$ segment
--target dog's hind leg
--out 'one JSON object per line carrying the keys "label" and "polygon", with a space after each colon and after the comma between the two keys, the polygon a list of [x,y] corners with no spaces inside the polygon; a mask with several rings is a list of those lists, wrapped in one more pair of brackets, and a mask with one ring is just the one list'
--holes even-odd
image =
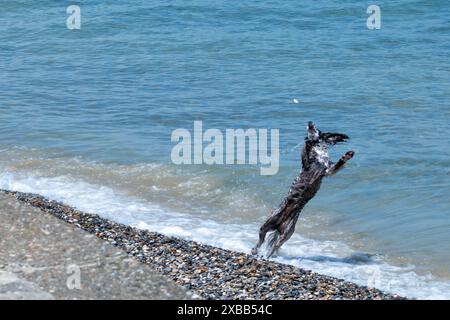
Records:
{"label": "dog's hind leg", "polygon": [[269,237],[268,241],[267,246],[269,250],[274,247],[274,246],[278,240],[280,233],[278,230],[275,230]]}
{"label": "dog's hind leg", "polygon": [[268,254],[267,253],[267,258],[269,258],[278,251],[278,250],[282,245],[282,244],[288,240],[290,236],[289,237],[285,234],[279,234],[281,235],[276,235],[275,234],[276,238],[274,238],[274,243],[271,247],[271,248]]}
{"label": "dog's hind leg", "polygon": [[265,240],[266,235],[268,232],[276,229],[276,227],[274,223],[275,222],[273,217],[270,217],[261,227],[259,233],[259,240],[255,247],[252,250],[252,254],[255,255],[258,253],[258,250],[264,242]]}
{"label": "dog's hind leg", "polygon": [[277,237],[273,239],[275,240],[268,255],[267,254],[267,258],[270,258],[273,254],[277,252],[280,247],[287,241],[288,241],[294,232],[295,231],[295,227],[297,220],[298,216],[291,220],[287,226],[284,231],[277,235]]}

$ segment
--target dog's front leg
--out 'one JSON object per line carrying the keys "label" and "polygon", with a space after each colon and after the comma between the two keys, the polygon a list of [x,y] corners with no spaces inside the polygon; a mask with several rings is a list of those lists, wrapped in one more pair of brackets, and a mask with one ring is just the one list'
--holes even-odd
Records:
{"label": "dog's front leg", "polygon": [[342,169],[346,162],[351,159],[354,155],[354,151],[348,151],[342,156],[338,162],[328,169],[326,175],[329,176],[330,176],[336,173],[341,169]]}

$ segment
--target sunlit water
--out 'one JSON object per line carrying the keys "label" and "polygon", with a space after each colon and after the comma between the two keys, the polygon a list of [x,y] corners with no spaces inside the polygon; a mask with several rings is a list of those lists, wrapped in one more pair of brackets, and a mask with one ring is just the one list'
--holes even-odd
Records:
{"label": "sunlit water", "polygon": [[[330,151],[333,160],[349,149],[357,152],[345,169],[333,177],[325,179],[319,193],[303,211],[296,233],[280,252],[277,260],[409,296],[425,298],[450,298],[450,145],[449,141],[450,99],[450,32],[445,1],[378,1],[383,17],[381,30],[371,31],[366,28],[366,6],[352,1],[334,1],[319,5],[317,1],[274,1],[261,4],[197,1],[188,4],[183,1],[82,1],[82,30],[67,31],[65,7],[52,1],[1,1],[0,6],[0,188],[39,193],[89,211],[135,226],[245,252],[256,242],[258,228],[272,208],[280,202],[300,168],[299,154],[307,120],[314,120],[321,129],[346,133],[353,139]],[[171,133],[176,127],[192,130],[193,120],[202,120],[205,128],[280,128],[280,172],[274,176],[260,176],[258,166],[174,166],[170,162]]]}

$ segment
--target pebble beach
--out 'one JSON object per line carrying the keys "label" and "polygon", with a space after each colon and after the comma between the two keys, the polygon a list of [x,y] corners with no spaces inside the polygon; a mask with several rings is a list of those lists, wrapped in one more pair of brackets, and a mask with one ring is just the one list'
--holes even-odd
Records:
{"label": "pebble beach", "polygon": [[240,252],[235,252],[211,246],[134,228],[105,219],[94,214],[85,213],[58,202],[47,199],[39,195],[3,190],[1,193],[22,203],[40,209],[41,214],[53,216],[115,246],[149,267],[193,296],[203,299],[224,299],[228,300],[241,299],[299,299],[304,300],[319,299],[358,300],[405,299],[400,296],[383,292],[377,289],[360,286],[344,280],[318,274],[307,270],[262,259]]}

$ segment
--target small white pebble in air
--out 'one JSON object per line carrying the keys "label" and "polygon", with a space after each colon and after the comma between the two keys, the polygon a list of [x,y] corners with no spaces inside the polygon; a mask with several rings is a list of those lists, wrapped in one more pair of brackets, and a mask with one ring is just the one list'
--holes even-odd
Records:
{"label": "small white pebble in air", "polygon": [[295,98],[291,101],[293,101],[293,103],[298,104],[299,102],[299,100]]}

